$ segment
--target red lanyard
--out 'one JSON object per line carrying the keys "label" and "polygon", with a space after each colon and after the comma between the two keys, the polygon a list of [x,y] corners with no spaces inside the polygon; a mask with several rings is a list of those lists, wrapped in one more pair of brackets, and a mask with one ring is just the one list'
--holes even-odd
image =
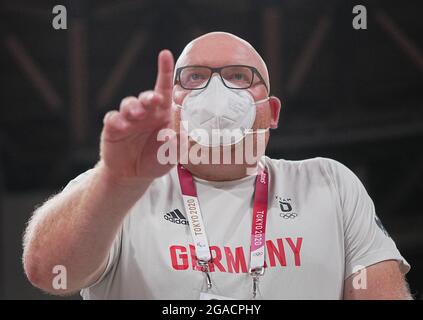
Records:
{"label": "red lanyard", "polygon": [[[255,298],[258,288],[258,278],[264,274],[265,250],[265,236],[268,201],[268,173],[266,169],[260,168],[255,181],[255,187],[250,251],[250,265],[249,272],[253,279],[253,298]],[[189,222],[192,238],[193,238],[198,262],[207,276],[207,283],[208,289],[211,289],[211,281],[208,272],[208,262],[212,260],[210,249],[203,221],[192,174],[186,169],[182,165],[178,164],[177,169],[185,209]]]}

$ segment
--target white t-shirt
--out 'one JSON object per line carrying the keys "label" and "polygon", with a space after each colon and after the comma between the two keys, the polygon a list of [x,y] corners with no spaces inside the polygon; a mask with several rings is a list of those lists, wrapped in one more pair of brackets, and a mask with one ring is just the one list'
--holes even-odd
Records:
{"label": "white t-shirt", "polygon": [[[376,216],[373,203],[359,179],[345,166],[333,160],[322,158],[317,158],[300,161],[276,160],[264,157],[269,173],[269,194],[266,233],[266,271],[260,282],[258,298],[265,299],[342,299],[344,280],[361,268],[389,259],[399,260],[403,274],[411,268],[402,256]],[[176,167],[169,173],[155,180],[144,194],[129,211],[110,251],[107,267],[104,273],[96,283],[80,292],[84,299],[198,299],[205,286],[205,277],[196,264],[193,242],[187,222]],[[237,299],[250,299],[252,295],[252,279],[248,273],[254,187],[255,176],[248,176],[240,180],[221,182],[211,182],[194,178],[206,230],[214,263],[210,274],[213,284],[212,293]],[[83,174],[70,183],[82,180]]]}

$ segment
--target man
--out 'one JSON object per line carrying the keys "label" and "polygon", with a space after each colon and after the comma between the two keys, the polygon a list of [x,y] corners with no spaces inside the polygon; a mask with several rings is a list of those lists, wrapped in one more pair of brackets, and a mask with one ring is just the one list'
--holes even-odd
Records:
{"label": "man", "polygon": [[[85,299],[173,299],[224,298],[247,299],[410,299],[404,275],[410,269],[376,216],[372,202],[358,178],[344,166],[333,160],[318,158],[301,161],[274,160],[263,156],[253,163],[194,163],[191,156],[183,165],[163,164],[159,158],[163,146],[182,146],[187,132],[189,152],[201,144],[203,150],[222,150],[229,147],[231,160],[241,142],[255,136],[253,150],[261,155],[264,151],[258,147],[258,137],[264,135],[266,146],[269,136],[268,128],[277,128],[281,101],[269,94],[270,83],[265,63],[251,45],[230,33],[213,32],[198,38],[188,44],[177,61],[174,73],[172,54],[165,49],[158,56],[158,74],[154,90],[122,100],[119,110],[106,113],[101,139],[100,161],[97,165],[74,180],[61,192],[35,211],[25,234],[23,262],[26,274],[33,285],[53,294],[66,294],[81,290]],[[58,265],[66,267],[66,289],[53,287],[53,268]],[[241,138],[224,145],[222,129],[241,129]],[[195,135],[200,129],[209,133],[218,128],[217,141]],[[165,141],[158,139],[161,131],[171,128],[179,133]],[[178,150],[179,161],[186,154]]]}

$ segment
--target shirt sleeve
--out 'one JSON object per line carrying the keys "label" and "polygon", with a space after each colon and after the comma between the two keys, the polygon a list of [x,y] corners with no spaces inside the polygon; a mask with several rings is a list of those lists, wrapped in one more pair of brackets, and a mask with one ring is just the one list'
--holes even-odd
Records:
{"label": "shirt sleeve", "polygon": [[[90,288],[96,285],[102,281],[114,266],[119,258],[121,247],[122,232],[123,226],[121,226],[115,238],[109,251],[106,267],[104,271],[98,279],[92,284],[87,288]],[[94,169],[89,169],[70,181],[68,183],[61,192],[65,192],[76,186],[86,180],[92,173]],[[84,288],[81,292],[83,295]]]}
{"label": "shirt sleeve", "polygon": [[410,266],[400,253],[391,237],[382,224],[379,218],[376,214],[373,202],[360,180],[350,169],[338,162],[330,160],[330,169],[334,182],[336,188],[339,194],[340,206],[341,207],[344,230],[345,264],[345,279],[361,269],[385,260],[399,260],[401,272],[405,274],[410,270]]}
{"label": "shirt sleeve", "polygon": [[62,192],[67,191],[71,189],[75,186],[81,183],[87,179],[93,172],[93,169],[90,169],[80,174],[76,177],[68,182],[66,186],[63,188]]}
{"label": "shirt sleeve", "polygon": [[106,267],[104,271],[96,281],[86,288],[85,287],[82,291],[81,289],[81,294],[84,298],[86,293],[86,291],[85,290],[93,287],[101,283],[111,271],[113,275],[113,270],[116,265],[120,255],[122,239],[122,233],[123,227],[122,225],[119,229],[118,233],[115,238],[109,251]]}

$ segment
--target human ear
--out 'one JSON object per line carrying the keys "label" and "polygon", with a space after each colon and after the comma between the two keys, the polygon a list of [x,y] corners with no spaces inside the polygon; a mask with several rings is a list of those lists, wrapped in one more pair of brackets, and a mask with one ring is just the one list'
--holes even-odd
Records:
{"label": "human ear", "polygon": [[278,123],[280,114],[281,107],[281,103],[280,99],[274,96],[270,96],[269,99],[269,104],[271,113],[270,126],[271,129],[275,129],[278,127]]}

